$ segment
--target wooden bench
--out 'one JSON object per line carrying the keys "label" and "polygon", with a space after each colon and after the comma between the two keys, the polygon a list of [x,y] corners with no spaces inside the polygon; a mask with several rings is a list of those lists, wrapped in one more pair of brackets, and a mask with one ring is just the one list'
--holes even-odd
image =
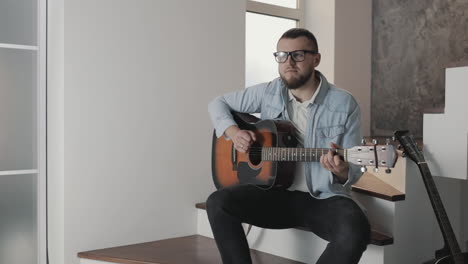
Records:
{"label": "wooden bench", "polygon": [[[145,243],[103,249],[77,253],[79,258],[88,259],[108,262],[112,263],[131,264],[221,264],[221,258],[215,243],[213,239],[198,235],[167,239]],[[255,250],[251,250],[252,259],[254,264],[304,264],[304,263],[269,254]]]}
{"label": "wooden bench", "polygon": [[[375,230],[370,230],[372,231],[371,238],[371,244],[379,246],[383,246],[393,244],[393,237],[390,236]],[[207,210],[206,209],[206,204],[204,203],[197,203],[195,208]],[[310,230],[304,227],[298,227],[297,229],[306,231],[310,231]]]}

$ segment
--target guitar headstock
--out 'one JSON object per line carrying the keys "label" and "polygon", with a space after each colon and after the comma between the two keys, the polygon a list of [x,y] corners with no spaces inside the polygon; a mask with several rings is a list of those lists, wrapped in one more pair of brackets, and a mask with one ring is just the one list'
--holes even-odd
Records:
{"label": "guitar headstock", "polygon": [[394,168],[398,157],[398,154],[395,147],[391,144],[383,145],[377,145],[376,143],[372,145],[366,145],[358,146],[348,149],[347,156],[347,161],[356,165],[363,166],[361,170],[364,172],[368,170],[365,166],[375,166],[375,172],[377,172],[379,167],[387,167],[386,172],[390,174],[390,168]]}
{"label": "guitar headstock", "polygon": [[424,162],[425,160],[423,154],[419,149],[416,142],[413,137],[409,132],[408,130],[404,130],[400,131],[397,131],[394,133],[395,137],[400,143],[404,150],[404,154],[405,154],[412,160],[417,163]]}

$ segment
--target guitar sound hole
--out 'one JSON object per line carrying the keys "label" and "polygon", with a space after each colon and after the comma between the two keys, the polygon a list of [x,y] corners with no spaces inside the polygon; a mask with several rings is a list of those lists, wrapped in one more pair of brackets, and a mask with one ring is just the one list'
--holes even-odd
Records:
{"label": "guitar sound hole", "polygon": [[249,159],[252,164],[256,166],[256,165],[260,164],[261,160],[261,146],[259,143],[255,142],[251,145],[251,147],[249,153]]}

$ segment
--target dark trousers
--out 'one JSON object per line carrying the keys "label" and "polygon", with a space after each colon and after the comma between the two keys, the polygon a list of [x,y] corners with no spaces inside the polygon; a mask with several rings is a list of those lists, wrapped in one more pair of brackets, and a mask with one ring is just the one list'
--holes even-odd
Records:
{"label": "dark trousers", "polygon": [[247,240],[241,223],[246,223],[263,228],[276,229],[294,228],[299,226],[306,227],[323,239],[330,241],[320,257],[317,263],[324,264],[349,264],[358,263],[370,240],[370,227],[367,217],[353,200],[343,197],[336,196],[326,199],[315,199],[308,193],[297,191],[292,191],[273,189],[265,191],[251,185],[239,185],[218,190],[211,194],[207,200],[207,213],[214,236],[224,264],[252,264]]}

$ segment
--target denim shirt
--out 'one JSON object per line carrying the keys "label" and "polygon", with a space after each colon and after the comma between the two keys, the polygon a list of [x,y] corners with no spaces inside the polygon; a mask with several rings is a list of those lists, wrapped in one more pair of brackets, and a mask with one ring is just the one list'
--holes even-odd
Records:
{"label": "denim shirt", "polygon": [[[329,142],[333,142],[344,148],[350,148],[360,144],[361,138],[361,115],[359,105],[350,93],[336,87],[330,83],[326,79],[320,72],[316,71],[322,79],[320,90],[313,104],[309,105],[309,112],[304,140],[304,148],[330,148]],[[270,82],[259,84],[240,91],[232,92],[218,97],[209,103],[208,110],[218,138],[222,136],[225,130],[232,125],[237,125],[231,116],[231,111],[246,113],[260,113],[261,119],[276,119],[289,120],[287,109],[287,88],[279,77]],[[343,184],[339,183],[335,175],[323,168],[319,162],[306,162],[304,171],[307,185],[310,193],[313,197],[322,199],[337,195],[350,197],[349,192],[352,186],[362,175],[359,166],[349,163],[348,180]]]}

